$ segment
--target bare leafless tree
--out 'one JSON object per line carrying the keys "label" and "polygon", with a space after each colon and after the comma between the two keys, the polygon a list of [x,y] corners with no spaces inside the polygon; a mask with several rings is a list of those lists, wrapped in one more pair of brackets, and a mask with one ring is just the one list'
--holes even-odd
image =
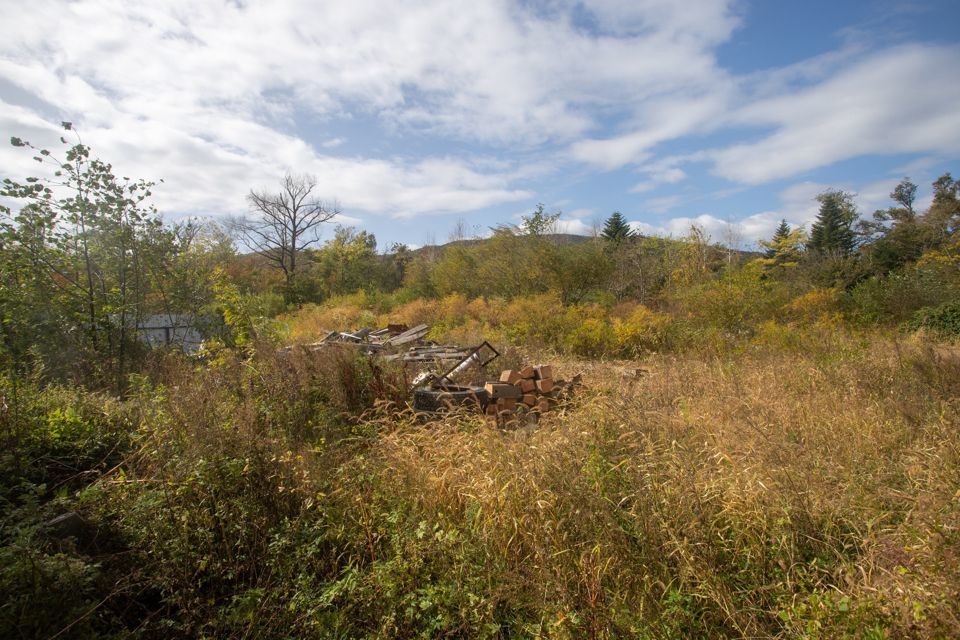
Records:
{"label": "bare leafless tree", "polygon": [[340,213],[337,203],[328,204],[315,197],[313,193],[317,185],[317,178],[308,174],[289,174],[284,175],[279,192],[251,191],[247,197],[254,217],[233,218],[229,224],[231,229],[245,245],[266,259],[270,264],[283,272],[289,290],[298,268],[298,254],[311,245],[319,241],[319,228],[321,224],[329,221]]}
{"label": "bare leafless tree", "polygon": [[728,217],[723,230],[723,241],[726,251],[726,258],[728,266],[732,266],[734,261],[739,254],[743,238],[742,227],[739,223],[733,222],[732,218]]}

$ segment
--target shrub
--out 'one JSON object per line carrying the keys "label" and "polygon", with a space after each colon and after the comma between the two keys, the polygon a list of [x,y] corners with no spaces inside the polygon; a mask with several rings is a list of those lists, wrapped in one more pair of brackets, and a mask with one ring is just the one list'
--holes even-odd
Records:
{"label": "shrub", "polygon": [[942,337],[960,337],[960,302],[949,302],[938,306],[922,308],[915,313],[913,319],[906,323],[905,328],[912,331],[923,329]]}
{"label": "shrub", "polygon": [[0,376],[0,423],[3,427],[3,449],[0,453],[0,499],[15,500],[22,482],[34,485],[44,485],[48,491],[81,486],[98,471],[106,470],[120,459],[130,444],[131,435],[139,422],[136,407],[118,401],[104,394],[63,386],[40,387],[30,382]]}
{"label": "shrub", "polygon": [[616,349],[617,341],[615,332],[610,323],[605,320],[596,318],[587,318],[575,329],[567,334],[564,342],[567,349],[577,355],[588,357],[598,357],[612,353]]}
{"label": "shrub", "polygon": [[813,322],[836,311],[838,307],[838,291],[833,288],[815,288],[795,298],[783,306],[783,310],[791,320],[808,323]]}
{"label": "shrub", "polygon": [[420,298],[398,306],[391,311],[389,315],[380,319],[380,325],[387,322],[404,323],[412,327],[421,324],[433,324],[442,319],[440,304],[438,300]]}
{"label": "shrub", "polygon": [[873,276],[861,282],[842,297],[844,313],[848,320],[860,325],[872,326],[884,324],[899,324],[909,321],[915,312],[925,307],[933,307],[950,302],[960,296],[960,283],[933,266],[922,267],[908,266],[884,276]]}
{"label": "shrub", "polygon": [[565,309],[558,295],[554,294],[541,294],[515,298],[506,303],[497,318],[493,319],[493,325],[502,329],[509,341],[516,345],[527,345],[537,347],[556,347],[561,344],[570,324],[569,309]]}
{"label": "shrub", "polygon": [[103,638],[104,625],[97,623],[110,616],[96,610],[101,572],[97,563],[74,552],[68,542],[63,550],[43,537],[43,520],[55,515],[54,509],[41,507],[34,495],[27,506],[10,511],[0,511],[0,593],[0,638],[50,638],[61,632],[72,623],[69,638]]}
{"label": "shrub", "polygon": [[667,346],[672,322],[670,317],[665,314],[656,313],[643,306],[638,306],[625,320],[614,319],[614,329],[617,351],[621,356],[633,358],[651,352],[660,350]]}
{"label": "shrub", "polygon": [[785,301],[785,288],[774,281],[766,279],[761,268],[751,263],[743,268],[728,272],[721,277],[682,290],[674,295],[674,300],[679,306],[679,314],[693,321],[719,329],[730,337],[750,335],[759,323],[774,316]]}

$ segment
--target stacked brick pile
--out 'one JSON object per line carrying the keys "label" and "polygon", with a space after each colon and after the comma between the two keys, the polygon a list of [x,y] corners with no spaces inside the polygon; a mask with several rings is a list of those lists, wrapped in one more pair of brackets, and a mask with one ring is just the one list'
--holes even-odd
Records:
{"label": "stacked brick pile", "polygon": [[552,365],[527,366],[518,370],[511,369],[502,371],[499,381],[489,382],[484,386],[490,399],[484,411],[488,417],[506,423],[513,422],[519,414],[526,413],[536,416],[547,412],[556,407],[558,403],[567,397],[574,386],[579,383],[579,375],[569,382],[554,378]]}

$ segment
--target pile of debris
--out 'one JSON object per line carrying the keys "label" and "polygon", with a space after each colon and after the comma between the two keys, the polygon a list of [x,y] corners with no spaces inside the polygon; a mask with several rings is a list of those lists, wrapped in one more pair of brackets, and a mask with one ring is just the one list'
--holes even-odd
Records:
{"label": "pile of debris", "polygon": [[569,381],[554,378],[553,366],[546,364],[527,366],[518,370],[510,369],[502,371],[499,381],[486,383],[484,387],[488,399],[484,412],[488,419],[495,420],[502,426],[510,426],[522,414],[527,414],[535,418],[552,410],[571,396],[576,386],[582,385],[582,376],[579,374]]}
{"label": "pile of debris", "polygon": [[371,354],[408,344],[421,342],[430,329],[429,325],[423,324],[410,328],[404,324],[389,324],[388,326],[377,330],[367,327],[350,332],[331,331],[318,342],[306,345],[308,349],[317,350],[333,344],[347,345],[354,346],[362,352]]}
{"label": "pile of debris", "polygon": [[460,363],[472,354],[474,349],[457,345],[448,345],[436,344],[425,339],[431,327],[423,323],[410,329],[404,324],[391,324],[384,328],[375,331],[369,327],[350,332],[331,331],[319,341],[305,346],[312,351],[319,351],[332,346],[341,346],[355,349],[364,354],[382,356],[384,361],[392,361],[401,360],[405,363],[424,364]]}
{"label": "pile of debris", "polygon": [[438,345],[425,339],[431,326],[423,324],[410,328],[402,324],[391,324],[379,330],[364,328],[350,332],[330,332],[319,341],[304,347],[315,352],[337,347],[355,348],[361,353],[388,361],[401,361],[412,379],[413,409],[424,418],[462,408],[483,413],[489,420],[502,427],[516,426],[521,419],[535,421],[542,415],[553,410],[570,397],[576,387],[583,385],[579,373],[569,381],[555,378],[552,365],[544,364],[502,371],[499,380],[478,385],[457,383],[462,378],[483,379],[487,365],[501,354],[486,341],[475,347],[464,347],[457,345]]}

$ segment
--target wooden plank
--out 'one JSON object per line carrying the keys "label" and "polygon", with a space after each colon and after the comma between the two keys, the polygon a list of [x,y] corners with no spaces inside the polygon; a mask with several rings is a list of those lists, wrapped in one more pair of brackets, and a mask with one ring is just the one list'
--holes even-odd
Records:
{"label": "wooden plank", "polygon": [[400,335],[385,342],[396,346],[419,340],[429,332],[430,326],[423,324],[407,331]]}

